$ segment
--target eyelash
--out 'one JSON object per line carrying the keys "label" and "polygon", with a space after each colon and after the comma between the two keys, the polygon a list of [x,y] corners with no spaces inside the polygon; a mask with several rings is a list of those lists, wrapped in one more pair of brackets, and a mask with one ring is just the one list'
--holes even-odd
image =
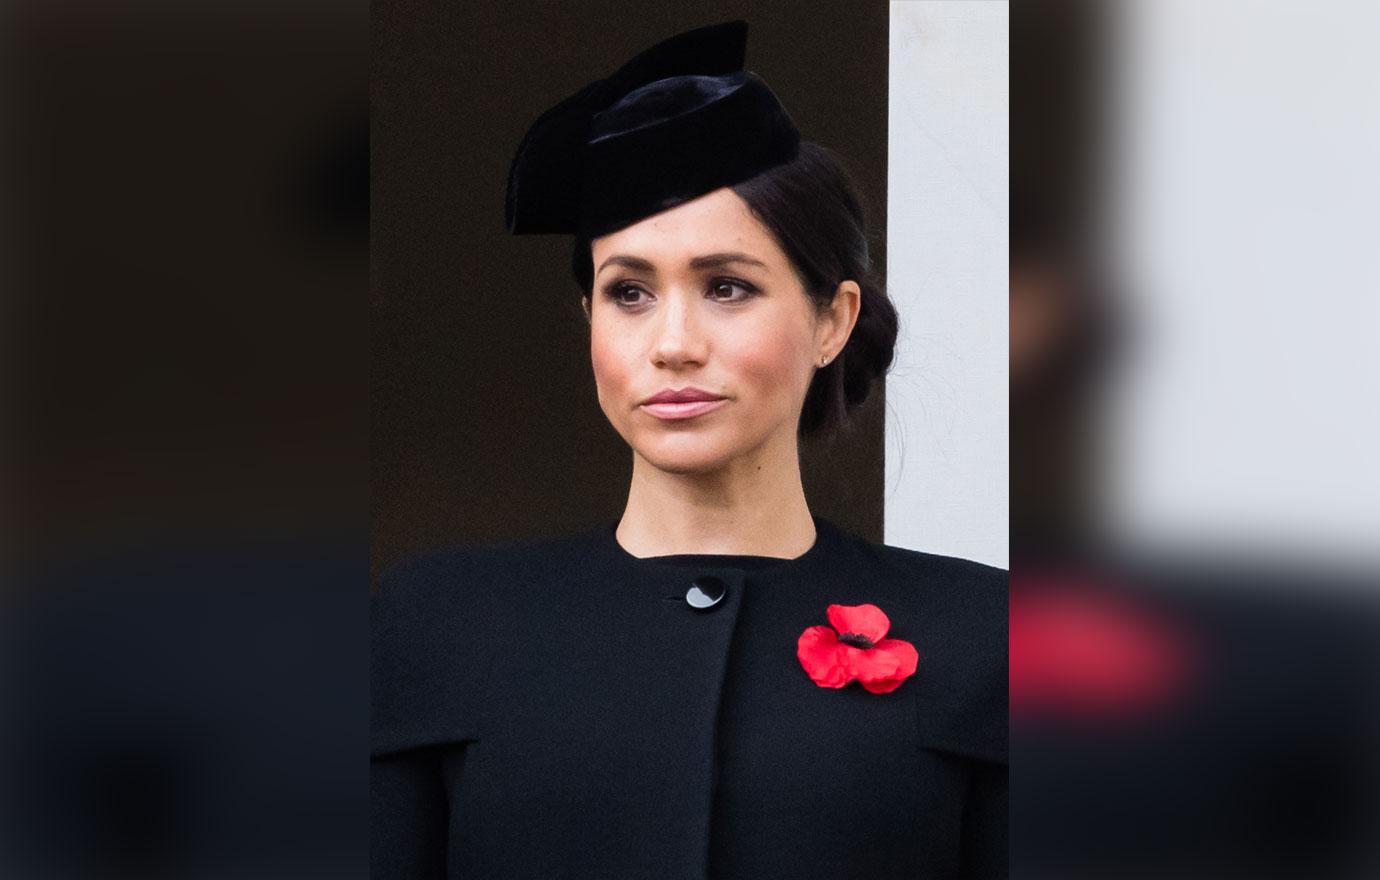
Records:
{"label": "eyelash", "polygon": [[[724,277],[714,279],[710,285],[710,291],[725,285],[735,286],[741,289],[744,295],[737,299],[718,299],[718,301],[732,304],[746,301],[756,296],[759,291],[755,286],[737,279]],[[632,290],[643,292],[642,288],[630,283],[615,283],[608,286],[605,290],[605,296],[621,308],[629,310],[637,307],[638,303],[630,303],[620,298],[625,291]]]}

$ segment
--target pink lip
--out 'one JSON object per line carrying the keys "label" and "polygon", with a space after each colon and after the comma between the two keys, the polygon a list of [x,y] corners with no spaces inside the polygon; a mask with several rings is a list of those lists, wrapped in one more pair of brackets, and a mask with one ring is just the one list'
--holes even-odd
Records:
{"label": "pink lip", "polygon": [[665,420],[677,420],[691,418],[716,409],[728,401],[725,397],[713,400],[707,400],[676,402],[669,402],[642,404],[641,408],[658,418]]}

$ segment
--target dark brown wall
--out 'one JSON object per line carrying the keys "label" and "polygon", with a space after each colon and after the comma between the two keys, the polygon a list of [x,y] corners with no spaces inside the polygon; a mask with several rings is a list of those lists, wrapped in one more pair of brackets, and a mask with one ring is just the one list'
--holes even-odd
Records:
{"label": "dark brown wall", "polygon": [[[843,154],[871,202],[877,264],[884,267],[887,128],[888,3],[821,0],[783,2],[461,2],[376,2],[372,12],[371,253],[372,323],[371,508],[374,573],[415,549],[569,531],[621,514],[631,472],[631,452],[599,410],[577,289],[569,271],[568,236],[509,236],[502,221],[506,175],[515,146],[538,113],[593,79],[606,75],[637,51],[691,27],[737,18],[749,21],[747,66],[771,84],[805,136]],[[879,386],[849,435],[803,449],[804,486],[813,511],[877,541],[883,536],[884,398]]]}

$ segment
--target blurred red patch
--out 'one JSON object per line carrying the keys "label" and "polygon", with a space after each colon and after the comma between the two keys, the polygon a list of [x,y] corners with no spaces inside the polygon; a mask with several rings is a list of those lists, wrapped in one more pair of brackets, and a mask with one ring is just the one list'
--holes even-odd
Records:
{"label": "blurred red patch", "polygon": [[1013,587],[1010,603],[1010,701],[1013,714],[1077,716],[1105,720],[1172,709],[1181,702],[1191,678],[1191,645],[1183,626],[1110,587],[1071,579],[1026,578]]}

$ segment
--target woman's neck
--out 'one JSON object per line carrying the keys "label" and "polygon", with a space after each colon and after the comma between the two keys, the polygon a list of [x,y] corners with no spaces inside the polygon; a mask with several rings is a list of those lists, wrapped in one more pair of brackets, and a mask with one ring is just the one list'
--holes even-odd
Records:
{"label": "woman's neck", "polygon": [[779,454],[744,457],[717,471],[700,473],[674,473],[660,469],[635,452],[633,473],[627,504],[616,533],[620,545],[637,557],[679,554],[733,554],[796,558],[810,549],[816,538],[814,524],[804,493],[794,444]]}

